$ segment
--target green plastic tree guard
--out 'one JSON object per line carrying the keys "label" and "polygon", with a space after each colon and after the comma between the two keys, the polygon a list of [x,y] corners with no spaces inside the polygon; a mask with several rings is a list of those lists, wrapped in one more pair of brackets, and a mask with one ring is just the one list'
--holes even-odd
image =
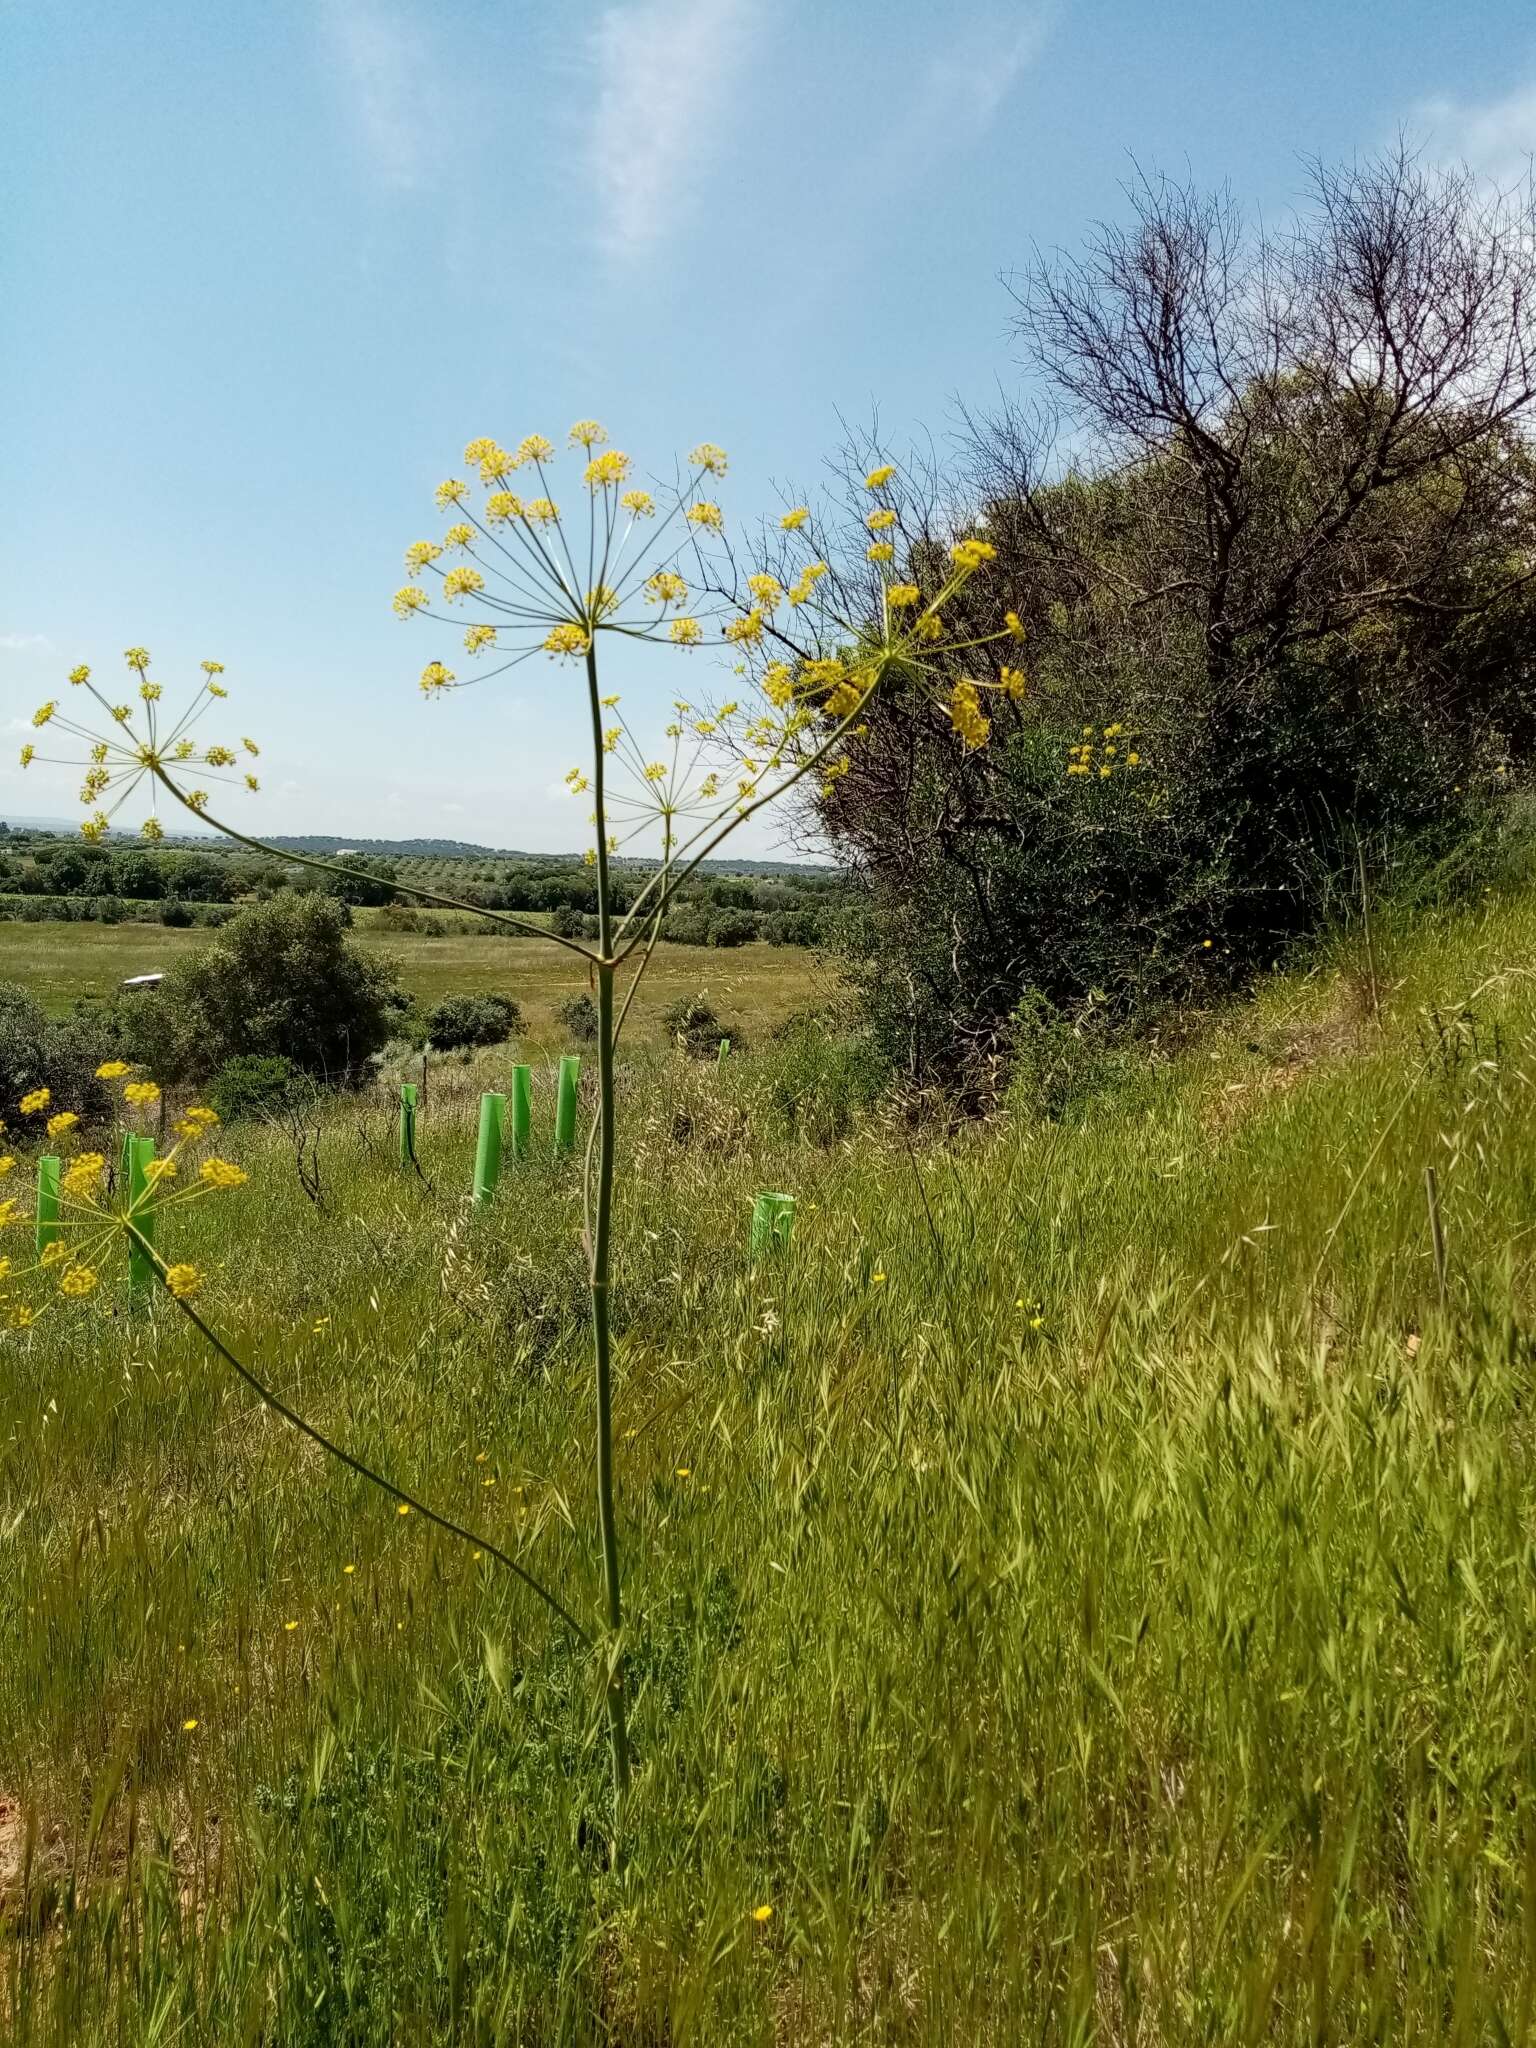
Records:
{"label": "green plastic tree guard", "polygon": [[555,1149],[557,1153],[568,1153],[574,1148],[576,1131],[578,1088],[581,1061],[578,1055],[566,1055],[561,1058],[559,1067],[555,1135]]}
{"label": "green plastic tree guard", "polygon": [[506,1099],[501,1093],[485,1092],[481,1098],[473,1187],[473,1200],[476,1206],[484,1206],[490,1202],[500,1175],[502,1159],[503,1133]]}
{"label": "green plastic tree guard", "polygon": [[[128,1184],[129,1198],[133,1219],[138,1231],[152,1248],[155,1236],[155,1215],[153,1206],[149,1199],[150,1179],[146,1169],[155,1156],[155,1141],[147,1136],[130,1136],[131,1159]],[[130,1237],[129,1254],[129,1300],[141,1300],[148,1292],[153,1281],[155,1268],[149,1249]]]}
{"label": "green plastic tree guard", "polygon": [[512,1150],[514,1157],[521,1159],[528,1157],[531,1141],[531,1067],[519,1063],[512,1068],[511,1123]]}
{"label": "green plastic tree guard", "polygon": [[402,1083],[400,1093],[399,1162],[402,1167],[413,1165],[416,1155],[416,1117],[418,1093],[417,1083]]}
{"label": "green plastic tree guard", "polygon": [[728,1036],[721,1038],[717,1058],[717,1068],[723,1067],[731,1048],[731,1041]]}
{"label": "green plastic tree guard", "polygon": [[760,1192],[755,1199],[751,1220],[749,1246],[753,1256],[768,1248],[787,1246],[790,1237],[795,1211],[795,1197],[781,1192]]}
{"label": "green plastic tree guard", "polygon": [[60,1197],[59,1189],[60,1159],[53,1155],[43,1155],[38,1162],[36,1217],[36,1248],[39,1255],[59,1237]]}

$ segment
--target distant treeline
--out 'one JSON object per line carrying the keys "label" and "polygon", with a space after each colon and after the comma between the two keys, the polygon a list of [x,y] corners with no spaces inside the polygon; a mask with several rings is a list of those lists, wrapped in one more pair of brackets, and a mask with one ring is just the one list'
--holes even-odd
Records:
{"label": "distant treeline", "polygon": [[[404,885],[431,890],[468,908],[540,914],[565,937],[595,933],[596,882],[582,863],[566,860],[424,857],[349,859],[350,875],[323,874],[297,863],[239,851],[94,846],[52,835],[5,832],[0,837],[0,921],[152,921],[172,925],[220,922],[220,908],[267,899],[283,890],[326,894],[349,906],[392,909],[392,929],[440,930],[437,921],[412,915],[418,901]],[[668,915],[666,933],[674,942],[734,946],[756,939],[804,947],[824,943],[846,898],[842,883],[829,871],[780,868],[770,874],[700,872],[684,886]],[[622,912],[643,884],[645,870],[615,878],[615,903]]]}

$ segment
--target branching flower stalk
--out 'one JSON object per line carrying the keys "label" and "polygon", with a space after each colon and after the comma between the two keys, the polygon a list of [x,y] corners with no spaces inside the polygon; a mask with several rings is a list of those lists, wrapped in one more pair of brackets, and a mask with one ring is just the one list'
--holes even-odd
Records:
{"label": "branching flower stalk", "polygon": [[[986,744],[985,693],[1023,694],[1023,669],[1003,664],[997,675],[959,673],[989,660],[992,644],[1023,638],[1012,613],[990,634],[953,639],[943,609],[995,554],[987,540],[962,534],[943,546],[904,527],[895,466],[883,462],[866,477],[869,508],[839,567],[805,505],[785,512],[771,541],[772,561],[740,574],[712,491],[729,466],[722,449],[700,443],[665,488],[644,489],[594,420],[571,428],[586,516],[565,517],[552,494],[553,443],[534,433],[510,450],[487,438],[464,450],[480,488],[451,477],[435,493],[448,529],[406,550],[407,581],[392,599],[397,616],[462,626],[464,652],[493,676],[542,654],[585,681],[591,762],[565,778],[575,796],[590,796],[597,942],[563,938],[513,914],[479,911],[494,921],[555,938],[587,959],[597,989],[597,1109],[586,1152],[584,1206],[594,1370],[596,1502],[603,1596],[600,1648],[618,1827],[630,1778],[620,1546],[614,1483],[612,1282],[618,1128],[614,1049],[678,888],[745,822],[809,780],[825,800],[855,767],[869,702],[889,679],[928,691],[967,750]],[[233,746],[196,744],[191,730],[226,691],[214,661],[182,719],[165,732],[146,649],[127,650],[139,704],[112,705],[81,667],[69,677],[108,717],[102,732],[46,703],[33,721],[85,744],[86,837],[100,838],[123,803],[142,787],[167,796],[238,843],[271,854],[265,842],[212,814],[208,789],[186,784],[242,766]],[[751,699],[704,707],[679,696],[660,751],[642,747],[599,673],[604,637],[665,646],[696,659],[709,623]],[[292,1424],[404,1504],[419,1505],[281,1404],[226,1347],[158,1262],[155,1269],[210,1345]],[[613,860],[635,840],[649,840],[651,871],[620,914],[615,900]],[[432,1514],[437,1525],[507,1562],[586,1641],[592,1640],[557,1599],[484,1539]],[[434,700],[463,685],[439,658],[420,671],[420,690]],[[344,862],[281,854],[325,873],[354,874]],[[421,900],[479,910],[437,892],[396,884]],[[519,473],[537,487],[526,497],[509,487]],[[164,837],[152,808],[144,836]]]}

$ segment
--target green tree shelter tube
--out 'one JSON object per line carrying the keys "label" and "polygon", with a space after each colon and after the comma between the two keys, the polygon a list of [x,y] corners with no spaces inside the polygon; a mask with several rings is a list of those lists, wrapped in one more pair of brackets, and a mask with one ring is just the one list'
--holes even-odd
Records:
{"label": "green tree shelter tube", "polygon": [[485,1092],[481,1098],[473,1183],[473,1200],[476,1206],[484,1206],[490,1202],[500,1175],[502,1161],[503,1133],[506,1099],[501,1093]]}
{"label": "green tree shelter tube", "polygon": [[142,1301],[151,1287],[155,1270],[151,1249],[155,1238],[155,1211],[150,1197],[151,1183],[148,1167],[155,1157],[155,1142],[151,1137],[130,1135],[125,1150],[129,1158],[127,1183],[131,1217],[138,1232],[147,1243],[143,1245],[131,1236],[129,1244],[129,1293],[131,1302]]}
{"label": "green tree shelter tube", "polygon": [[579,1055],[566,1055],[561,1058],[559,1067],[555,1132],[555,1152],[570,1153],[575,1144],[579,1079],[581,1061]]}
{"label": "green tree shelter tube", "polygon": [[400,1093],[399,1162],[402,1167],[412,1165],[416,1157],[416,1118],[418,1090],[416,1083],[402,1083]]}
{"label": "green tree shelter tube", "polygon": [[513,1156],[520,1159],[528,1157],[531,1142],[531,1069],[527,1064],[514,1065],[512,1072],[511,1118],[511,1135]]}
{"label": "green tree shelter tube", "polygon": [[59,1236],[60,1200],[60,1158],[54,1155],[44,1155],[38,1159],[35,1248],[40,1256]]}
{"label": "green tree shelter tube", "polygon": [[767,1248],[787,1246],[791,1233],[795,1211],[795,1197],[784,1193],[764,1191],[756,1195],[751,1219],[749,1249],[754,1256]]}

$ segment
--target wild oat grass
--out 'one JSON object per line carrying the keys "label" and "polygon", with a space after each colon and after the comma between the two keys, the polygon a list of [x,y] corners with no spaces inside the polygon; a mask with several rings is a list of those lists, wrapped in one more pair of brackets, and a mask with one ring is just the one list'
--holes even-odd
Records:
{"label": "wild oat grass", "polygon": [[[97,1304],[55,1313],[0,1357],[7,1427],[0,1463],[0,1852],[6,1913],[0,2000],[16,2043],[1057,2043],[1527,2041],[1536,1997],[1536,1820],[1529,1673],[1536,1637],[1531,1283],[1535,897],[1375,941],[1380,1021],[1351,973],[1282,982],[1164,1065],[1138,1065],[1055,1125],[1014,1118],[947,1134],[879,1118],[819,1146],[788,1120],[814,1081],[805,1047],[710,1066],[637,1053],[620,1073],[635,1170],[621,1196],[616,1419],[636,1772],[622,1862],[609,1861],[610,1784],[594,1673],[528,1594],[326,1462],[237,1388],[165,1303],[138,1319]],[[421,1181],[396,1169],[387,1103],[338,1106],[321,1135],[323,1205],[310,1202],[276,1136],[246,1140],[247,1190],[188,1215],[178,1252],[216,1269],[205,1299],[237,1349],[334,1434],[596,1611],[585,1284],[575,1170],[539,1160],[511,1174],[489,1213],[467,1209],[474,1087],[423,1117]],[[748,1263],[747,1209],[765,1185],[799,1198],[790,1254]],[[1436,1165],[1448,1245],[1448,1304],[1439,1310],[1422,1184]]]}

